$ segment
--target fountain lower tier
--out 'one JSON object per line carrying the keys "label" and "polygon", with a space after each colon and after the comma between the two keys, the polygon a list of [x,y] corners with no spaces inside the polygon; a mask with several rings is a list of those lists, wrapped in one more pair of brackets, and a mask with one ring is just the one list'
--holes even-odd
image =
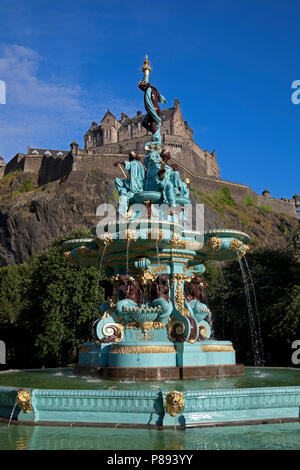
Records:
{"label": "fountain lower tier", "polygon": [[205,270],[204,262],[209,259],[222,260],[243,256],[247,250],[249,238],[245,233],[234,230],[212,230],[202,233],[186,230],[178,231],[177,220],[137,219],[134,231],[129,221],[121,222],[114,226],[115,231],[98,233],[94,239],[71,240],[64,243],[65,256],[74,264],[99,265],[99,271],[104,268],[107,280],[101,281],[105,291],[105,301],[100,306],[100,316],[92,326],[93,342],[84,344],[79,355],[79,363],[74,368],[75,374],[94,375],[106,378],[141,380],[156,380],[243,375],[243,367],[236,364],[235,352],[230,341],[212,341],[212,326],[211,311],[205,303],[205,290],[207,285],[201,275]]}
{"label": "fountain lower tier", "polygon": [[80,375],[100,377],[105,379],[153,381],[166,380],[195,379],[213,377],[227,377],[240,376],[244,374],[244,365],[236,364],[235,353],[231,341],[202,341],[197,343],[162,341],[144,341],[144,333],[135,329],[136,336],[141,340],[132,341],[128,340],[117,344],[105,345],[98,343],[85,343],[79,353],[79,363],[73,366],[73,370],[76,375]]}

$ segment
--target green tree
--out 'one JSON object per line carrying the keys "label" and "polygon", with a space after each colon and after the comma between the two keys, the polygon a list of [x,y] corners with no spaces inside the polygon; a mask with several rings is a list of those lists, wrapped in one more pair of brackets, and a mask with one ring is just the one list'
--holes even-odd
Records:
{"label": "green tree", "polygon": [[[246,255],[253,281],[255,292],[255,297],[253,291],[250,277],[246,268],[247,281],[250,294],[253,314],[256,319],[256,334],[259,335],[259,325],[260,327],[265,359],[269,365],[290,365],[291,351],[291,343],[300,336],[300,296],[299,291],[300,267],[295,253],[289,250],[274,250],[265,248],[256,250]],[[209,266],[205,276],[209,283],[212,283],[212,289],[208,288],[208,298],[207,302],[213,313],[213,326],[216,339],[228,339],[233,342],[237,353],[238,362],[253,364],[252,339],[244,287],[240,266],[237,260],[225,263],[216,263],[214,267]],[[255,308],[255,298],[258,306],[258,314]]]}
{"label": "green tree", "polygon": [[[51,366],[62,365],[72,361],[76,358],[80,345],[91,336],[91,328],[93,320],[99,317],[99,305],[103,299],[102,290],[99,286],[99,270],[95,267],[88,267],[72,265],[63,257],[61,245],[63,238],[55,241],[50,248],[32,257],[29,263],[29,277],[26,288],[25,296],[27,300],[18,318],[17,326],[20,334],[22,330],[22,342],[18,350],[18,360],[23,362],[27,368],[29,363],[38,366]],[[82,237],[82,233],[72,233],[68,238]]]}

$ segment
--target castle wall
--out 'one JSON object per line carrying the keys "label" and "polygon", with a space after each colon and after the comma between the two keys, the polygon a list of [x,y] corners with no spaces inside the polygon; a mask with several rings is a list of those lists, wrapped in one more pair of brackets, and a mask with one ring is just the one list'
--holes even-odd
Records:
{"label": "castle wall", "polygon": [[43,155],[40,167],[38,171],[38,184],[41,185],[46,184],[49,182],[57,180],[64,177],[68,176],[72,170],[73,166],[73,157],[70,152],[66,157],[56,157]]}
{"label": "castle wall", "polygon": [[42,155],[25,155],[24,160],[24,172],[33,173],[34,173],[38,174],[39,170],[40,169],[43,157]]}
{"label": "castle wall", "polygon": [[24,170],[24,154],[19,153],[9,161],[6,166],[4,171],[4,175],[5,175],[11,172],[19,170]]}
{"label": "castle wall", "polygon": [[3,164],[1,165],[0,166],[0,178],[3,178],[5,171],[6,166],[7,165]]}
{"label": "castle wall", "polygon": [[256,193],[249,186],[217,179],[211,178],[204,176],[196,176],[189,172],[183,169],[182,174],[189,177],[191,180],[191,186],[196,185],[199,190],[203,192],[210,193],[220,191],[224,186],[229,188],[232,196],[236,202],[240,203],[245,201],[245,197],[248,195],[253,199],[254,203],[260,206],[270,206],[275,212],[282,213],[298,218],[298,215],[294,201],[287,199],[283,200],[275,198],[265,197]]}

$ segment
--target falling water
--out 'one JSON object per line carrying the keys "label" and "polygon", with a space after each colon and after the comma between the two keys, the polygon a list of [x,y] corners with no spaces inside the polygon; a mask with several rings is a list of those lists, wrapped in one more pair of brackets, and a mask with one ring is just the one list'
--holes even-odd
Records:
{"label": "falling water", "polygon": [[16,400],[11,413],[10,416],[8,424],[8,428],[9,427],[14,413],[17,403],[17,400]]}
{"label": "falling water", "polygon": [[262,365],[264,365],[264,358],[262,338],[261,329],[260,315],[259,313],[256,295],[254,284],[252,276],[246,256],[243,257],[246,266],[247,268],[248,273],[252,289],[253,296],[254,300],[254,304],[257,321],[258,331],[258,337],[260,345]]}
{"label": "falling water", "polygon": [[238,259],[242,275],[243,280],[246,299],[248,313],[250,328],[251,338],[252,342],[253,352],[254,365],[259,367],[262,363],[260,345],[257,335],[257,331],[251,301],[247,279],[243,264],[239,256]]}
{"label": "falling water", "polygon": [[156,238],[156,243],[155,241],[156,247],[157,258],[159,271],[159,284],[161,288],[161,284],[160,269],[161,265],[160,260],[159,253],[158,238]]}
{"label": "falling water", "polygon": [[100,258],[98,272],[96,288],[95,294],[94,307],[93,319],[93,323],[95,322],[95,318],[97,309],[96,304],[99,287],[100,278],[102,269],[103,262],[104,256],[106,249],[107,245],[105,244]]}
{"label": "falling water", "polygon": [[213,340],[214,338],[214,332],[212,318],[212,312],[210,311],[208,315],[208,316],[207,320],[209,325],[210,325],[211,330],[211,334],[210,339]]}
{"label": "falling water", "polygon": [[129,268],[129,253],[130,239],[127,239],[126,255],[126,273],[128,276]]}

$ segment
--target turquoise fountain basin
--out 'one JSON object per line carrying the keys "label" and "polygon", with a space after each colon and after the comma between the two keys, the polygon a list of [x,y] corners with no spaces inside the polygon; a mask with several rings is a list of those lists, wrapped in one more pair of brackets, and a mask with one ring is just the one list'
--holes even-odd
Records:
{"label": "turquoise fountain basin", "polygon": [[[45,424],[58,423],[68,425],[76,423],[80,425],[112,426],[121,425],[132,427],[160,427],[167,428],[176,425],[184,428],[203,425],[242,424],[254,422],[291,421],[299,421],[300,397],[300,369],[246,368],[245,377],[220,378],[196,380],[139,383],[132,383],[111,381],[73,376],[72,369],[10,371],[0,373],[0,417],[5,421],[11,420],[16,423]],[[184,406],[176,416],[170,416],[166,402],[166,394],[175,389],[183,394]],[[31,411],[25,412],[16,402],[17,393],[21,386],[30,392]]]}

